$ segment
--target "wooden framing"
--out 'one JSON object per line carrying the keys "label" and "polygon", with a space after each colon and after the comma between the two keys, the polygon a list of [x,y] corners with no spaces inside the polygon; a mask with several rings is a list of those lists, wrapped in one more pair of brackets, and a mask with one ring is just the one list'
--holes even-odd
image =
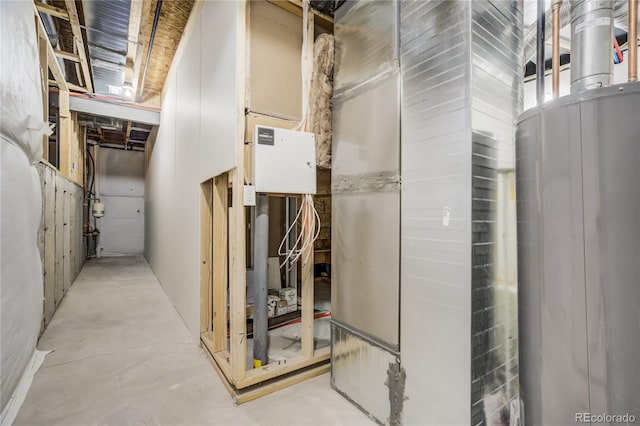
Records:
{"label": "wooden framing", "polygon": [[[201,342],[204,350],[236,402],[242,403],[302,381],[307,378],[329,371],[330,347],[315,350],[313,333],[314,313],[314,255],[312,246],[303,254],[301,295],[302,299],[302,331],[300,355],[279,363],[271,363],[258,368],[249,369],[247,365],[246,294],[246,219],[243,188],[246,182],[251,182],[252,128],[256,123],[268,123],[282,127],[294,127],[298,122],[279,119],[254,113],[245,114],[248,99],[249,59],[248,51],[249,12],[250,2],[240,0],[237,4],[236,65],[237,84],[236,167],[230,171],[217,176],[201,185]],[[313,52],[314,34],[314,23],[317,13],[310,10],[308,17],[308,51]],[[309,63],[306,79],[311,80],[313,56],[311,52],[306,58]],[[286,3],[300,9],[294,2],[274,2],[278,5]],[[227,299],[230,303],[227,315]],[[307,227],[302,232],[311,232]]]}
{"label": "wooden framing", "polygon": [[81,30],[75,2],[75,0],[65,0],[65,2],[74,38],[74,42],[77,49],[77,53],[79,57],[85,87],[89,92],[93,92],[93,89],[91,79],[91,75],[89,69],[84,46],[84,42]]}
{"label": "wooden framing", "polygon": [[61,8],[56,7],[51,5],[39,2],[34,2],[37,11],[65,20],[69,21],[69,16],[66,10]]}

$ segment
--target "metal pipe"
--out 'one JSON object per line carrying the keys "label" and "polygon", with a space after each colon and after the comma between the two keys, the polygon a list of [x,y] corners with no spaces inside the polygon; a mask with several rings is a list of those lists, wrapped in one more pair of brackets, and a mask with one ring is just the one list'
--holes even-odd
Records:
{"label": "metal pipe", "polygon": [[629,0],[629,9],[628,40],[628,81],[633,82],[637,81],[637,47],[638,11],[638,0]]}
{"label": "metal pipe", "polygon": [[[160,12],[162,4],[162,0],[158,0],[155,12],[154,19],[151,32],[145,65],[142,78],[140,85],[140,91],[137,97],[137,101],[141,103],[149,64],[154,41],[157,27],[160,15]],[[133,89],[136,90],[136,88]]]}
{"label": "metal pipe", "polygon": [[537,48],[536,71],[536,82],[537,104],[541,106],[544,102],[544,92],[545,56],[545,23],[546,19],[545,12],[545,0],[538,0],[537,3]]}
{"label": "metal pipe", "polygon": [[613,32],[614,0],[577,0],[572,2],[571,13],[571,93],[580,93],[591,89],[610,86],[613,73],[612,48]]}
{"label": "metal pipe", "polygon": [[258,368],[268,363],[268,314],[268,308],[267,304],[268,296],[268,242],[269,220],[269,203],[268,196],[264,194],[259,194],[256,198],[256,213],[254,251],[254,277],[255,293],[253,323],[253,358],[254,368]]}
{"label": "metal pipe", "polygon": [[562,4],[562,0],[554,0],[552,7],[552,30],[553,34],[552,39],[552,83],[553,99],[557,99],[559,96],[559,79],[560,57],[560,8]]}
{"label": "metal pipe", "polygon": [[[297,208],[297,197],[288,197],[286,208],[288,215],[287,229],[291,226],[296,217],[298,209]],[[290,259],[287,263],[287,278],[288,282],[286,286],[290,287],[297,288],[298,278],[297,280],[298,265],[292,265]],[[292,250],[297,239],[297,230],[294,226],[289,234],[287,245],[287,251]]]}

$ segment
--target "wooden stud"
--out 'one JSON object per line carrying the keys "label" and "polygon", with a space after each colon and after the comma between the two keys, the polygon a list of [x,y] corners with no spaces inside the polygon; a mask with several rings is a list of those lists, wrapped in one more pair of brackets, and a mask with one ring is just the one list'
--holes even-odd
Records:
{"label": "wooden stud", "polygon": [[[301,325],[302,329],[302,355],[308,358],[312,358],[314,353],[314,261],[313,245],[306,249],[302,255],[301,277],[302,321]],[[308,87],[310,87],[313,67],[314,23],[314,14],[309,11],[308,16],[307,39],[307,57],[302,59],[306,62],[307,75],[306,76]],[[311,231],[308,227],[308,223],[303,226],[302,232],[308,236]],[[309,120],[309,114],[305,119]]]}
{"label": "wooden stud", "polygon": [[201,189],[200,198],[200,289],[200,333],[211,331],[212,326],[211,319],[211,304],[212,266],[213,262],[212,245],[212,213],[213,181],[210,179],[200,185]]}
{"label": "wooden stud", "polygon": [[232,172],[232,212],[230,218],[229,238],[230,236],[229,277],[230,304],[231,346],[231,367],[234,380],[239,381],[244,380],[247,368],[246,353],[246,249],[245,220],[245,212],[243,196],[244,176],[244,104],[246,85],[246,63],[244,59],[246,50],[247,30],[246,21],[248,13],[246,0],[237,2],[236,45],[236,79],[237,83],[236,92],[237,99],[236,124],[236,167]]}
{"label": "wooden stud", "polygon": [[68,60],[76,62],[80,62],[80,56],[76,54],[60,50],[54,49],[54,52],[57,57]]}
{"label": "wooden stud", "polygon": [[69,108],[69,92],[67,91],[60,90],[58,94],[59,104],[59,128],[58,132],[59,168],[60,172],[66,177],[71,178],[71,136],[72,138],[71,116]]}
{"label": "wooden stud", "polygon": [[[61,91],[68,91],[69,89],[63,73],[57,61],[55,53],[53,48],[50,42],[46,36],[47,61],[48,67],[51,72],[58,87]],[[46,34],[46,29],[45,31],[44,25],[39,15],[35,6],[34,7],[34,13],[37,18],[36,20],[37,24],[38,30],[41,34]]]}
{"label": "wooden stud", "polygon": [[228,175],[225,173],[214,179],[213,198],[213,305],[212,312],[213,316],[214,352],[222,351],[227,349],[227,298],[228,276]]}
{"label": "wooden stud", "polygon": [[92,83],[84,46],[84,42],[81,30],[77,11],[76,9],[75,0],[65,0],[67,10],[77,51],[79,56],[82,69],[84,84],[89,92],[93,92]]}
{"label": "wooden stud", "polygon": [[39,2],[34,2],[37,11],[52,16],[65,20],[69,21],[69,16],[66,10],[61,8],[56,7],[51,5]]}
{"label": "wooden stud", "polygon": [[[37,24],[40,18],[35,15],[38,38],[38,43],[40,67],[41,87],[43,111],[43,121],[47,124],[49,121],[49,96],[48,69],[47,36],[41,32],[40,28]],[[42,139],[43,153],[42,159],[49,161],[49,135],[43,135]]]}

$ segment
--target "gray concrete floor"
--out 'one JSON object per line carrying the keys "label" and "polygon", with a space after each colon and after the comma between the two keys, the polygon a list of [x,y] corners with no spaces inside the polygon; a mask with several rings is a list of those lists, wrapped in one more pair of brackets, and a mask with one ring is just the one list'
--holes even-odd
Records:
{"label": "gray concrete floor", "polygon": [[37,373],[14,425],[146,425],[150,424],[179,425],[372,425],[372,421],[330,388],[327,374],[240,406],[235,406],[212,366],[194,341],[143,257],[119,257],[89,261],[66,296],[40,341],[39,350],[52,350]]}

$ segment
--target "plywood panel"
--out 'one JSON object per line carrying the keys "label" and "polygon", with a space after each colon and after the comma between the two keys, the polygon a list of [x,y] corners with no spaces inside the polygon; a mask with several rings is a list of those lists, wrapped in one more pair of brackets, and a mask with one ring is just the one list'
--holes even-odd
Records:
{"label": "plywood panel", "polygon": [[43,225],[44,235],[44,260],[43,264],[44,284],[44,302],[45,306],[44,315],[44,320],[45,326],[49,323],[55,311],[56,304],[55,293],[55,269],[56,265],[55,254],[55,214],[56,200],[55,171],[48,167],[44,167],[43,171],[44,179],[43,195],[44,215]]}
{"label": "plywood panel", "polygon": [[55,224],[54,231],[55,257],[55,277],[54,288],[55,306],[57,307],[60,303],[64,294],[64,276],[63,261],[64,239],[64,202],[65,196],[64,179],[57,174],[55,177]]}
{"label": "plywood panel", "polygon": [[63,192],[63,257],[62,261],[63,267],[63,292],[66,293],[70,287],[72,278],[71,273],[70,255],[71,251],[71,193],[70,195],[71,184],[64,178],[62,182]]}

